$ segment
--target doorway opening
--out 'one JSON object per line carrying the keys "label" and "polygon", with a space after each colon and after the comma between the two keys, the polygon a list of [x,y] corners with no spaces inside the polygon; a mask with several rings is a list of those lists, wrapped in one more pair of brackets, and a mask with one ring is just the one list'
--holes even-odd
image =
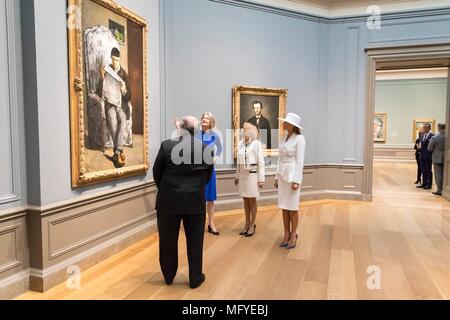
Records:
{"label": "doorway opening", "polygon": [[[428,168],[419,154],[423,152],[423,158],[429,158],[430,154],[427,149],[432,135],[438,134],[438,124],[446,124],[447,112],[448,80],[448,67],[438,68],[417,68],[377,70],[376,75],[375,102],[375,108],[373,130],[373,191],[374,195],[400,195],[433,199],[441,190],[435,182],[436,175],[443,173],[433,171],[432,159],[428,159],[431,176],[421,167]],[[429,126],[431,131],[426,135],[424,128]],[[431,178],[431,182],[424,181]]]}
{"label": "doorway opening", "polygon": [[417,179],[417,167],[414,148],[416,136],[423,124],[430,124],[433,133],[437,132],[438,123],[449,124],[450,115],[449,108],[449,86],[450,44],[431,44],[423,45],[370,48],[366,49],[367,57],[366,124],[363,194],[367,201],[380,194],[391,195],[404,195],[412,199],[418,196],[450,201],[449,148],[450,144],[448,130],[445,131],[445,142],[442,197],[431,195],[436,189],[436,184],[433,176],[433,189],[425,190],[416,187],[414,183]]}

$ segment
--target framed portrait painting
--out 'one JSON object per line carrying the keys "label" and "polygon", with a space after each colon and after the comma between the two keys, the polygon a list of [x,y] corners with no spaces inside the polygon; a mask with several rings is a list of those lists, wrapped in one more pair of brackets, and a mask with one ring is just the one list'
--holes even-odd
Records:
{"label": "framed portrait painting", "polygon": [[431,130],[432,132],[436,132],[436,120],[434,119],[425,118],[421,119],[417,119],[413,120],[413,132],[412,141],[414,142],[419,138],[419,134],[420,130],[423,126],[424,125],[428,123],[431,125]]}
{"label": "framed portrait painting", "polygon": [[68,23],[69,59],[69,74],[71,138],[71,156],[72,188],[111,180],[127,176],[145,174],[148,169],[148,102],[147,79],[147,21],[111,0],[68,0],[68,22],[73,21],[73,14],[76,13],[76,24]]}
{"label": "framed portrait painting", "polygon": [[280,89],[246,86],[236,85],[233,89],[233,122],[234,136],[233,143],[234,157],[236,157],[238,144],[240,139],[240,130],[245,122],[253,123],[259,130],[259,140],[263,143],[265,156],[278,156],[278,143],[281,132],[279,118],[285,117],[285,112],[288,93],[288,89]]}
{"label": "framed portrait painting", "polygon": [[385,113],[375,113],[374,117],[373,132],[373,141],[376,142],[386,142],[386,138],[387,118],[387,114]]}

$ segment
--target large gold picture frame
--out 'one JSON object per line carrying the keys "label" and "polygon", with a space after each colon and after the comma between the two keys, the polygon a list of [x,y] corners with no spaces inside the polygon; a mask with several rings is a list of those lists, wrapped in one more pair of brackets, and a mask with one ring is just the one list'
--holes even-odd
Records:
{"label": "large gold picture frame", "polygon": [[[282,130],[280,130],[280,122],[277,118],[284,118],[286,114],[286,106],[288,94],[288,90],[284,89],[257,87],[253,86],[235,85],[233,88],[233,109],[232,120],[234,132],[233,147],[234,159],[237,155],[237,149],[240,139],[240,130],[244,122],[249,122],[254,114],[252,103],[259,102],[263,105],[262,112],[262,116],[266,118],[270,125],[271,130],[278,129],[278,135],[282,136]],[[266,141],[267,148],[263,151],[265,156],[278,156],[278,143],[275,148],[271,143]],[[280,139],[274,139],[270,139],[275,142]],[[266,140],[268,139],[266,135]]]}
{"label": "large gold picture frame", "polygon": [[[111,0],[68,0],[68,34],[71,142],[71,183],[73,188],[114,180],[120,178],[146,174],[149,168],[148,149],[148,119],[149,97],[147,85],[147,44],[148,26],[146,20]],[[116,152],[116,140],[109,147],[101,141],[97,149],[91,149],[91,143],[93,132],[89,126],[92,119],[92,108],[88,110],[86,105],[93,106],[92,85],[88,86],[93,80],[92,72],[88,75],[86,71],[89,62],[92,67],[92,62],[86,61],[86,54],[92,55],[88,45],[88,32],[93,32],[99,28],[114,41],[119,40],[117,47],[121,54],[122,60],[126,59],[127,71],[123,64],[121,68],[129,77],[128,81],[132,90],[126,117],[128,127],[129,139],[124,151],[121,165],[116,165],[118,157],[112,162]],[[107,128],[111,121],[103,109],[103,124],[98,127]],[[101,96],[96,96],[98,105],[106,105]],[[105,69],[110,61],[103,65],[102,79],[104,79]],[[112,26],[120,26],[120,30],[110,30]],[[112,128],[104,137],[108,135],[111,142]],[[114,53],[110,51],[110,60]],[[107,32],[111,31],[112,37]]]}

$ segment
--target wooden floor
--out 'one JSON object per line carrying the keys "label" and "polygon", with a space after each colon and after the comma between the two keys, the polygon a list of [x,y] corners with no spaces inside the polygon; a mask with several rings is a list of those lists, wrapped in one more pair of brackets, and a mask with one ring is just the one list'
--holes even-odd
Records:
{"label": "wooden floor", "polygon": [[[205,241],[204,270],[208,280],[199,288],[191,291],[187,285],[187,271],[184,237],[180,241],[180,263],[179,272],[172,286],[165,286],[159,269],[157,236],[151,236],[81,274],[81,290],[69,290],[64,283],[44,294],[28,292],[18,299],[450,299],[450,204],[426,191],[416,189],[413,183],[415,176],[414,163],[375,163],[374,178],[374,202],[339,201],[325,201],[303,202],[301,210],[300,238],[297,248],[290,251],[278,247],[282,233],[282,219],[276,207],[260,208],[257,224],[257,232],[253,238],[242,238],[236,234],[242,229],[243,213],[239,210],[222,213],[217,218],[217,225],[222,234],[218,237],[207,234]],[[370,290],[367,285],[369,266],[375,266],[381,269],[381,289]]]}

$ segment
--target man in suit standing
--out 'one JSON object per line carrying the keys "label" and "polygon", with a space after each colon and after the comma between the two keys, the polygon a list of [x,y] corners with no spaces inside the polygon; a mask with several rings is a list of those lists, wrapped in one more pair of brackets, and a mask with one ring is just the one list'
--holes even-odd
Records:
{"label": "man in suit standing", "polygon": [[443,180],[444,162],[445,140],[445,124],[439,124],[438,127],[439,134],[432,137],[428,146],[428,150],[432,153],[432,158],[434,169],[435,181],[437,185],[437,191],[432,193],[435,195],[442,196]]}
{"label": "man in suit standing", "polygon": [[178,240],[181,221],[183,222],[186,237],[189,268],[189,279],[191,288],[198,288],[205,280],[205,276],[202,272],[203,246],[206,211],[206,205],[204,189],[212,174],[213,166],[213,153],[211,148],[207,146],[200,140],[194,137],[194,131],[197,121],[194,117],[184,117],[181,122],[177,124],[177,129],[183,130],[179,138],[163,141],[153,167],[153,177],[158,190],[156,202],[157,220],[159,236],[160,260],[161,269],[167,285],[172,283],[178,268]]}
{"label": "man in suit standing", "polygon": [[418,148],[423,135],[423,127],[421,127],[419,132],[419,136],[416,140],[414,147],[415,153],[415,157],[417,165],[417,178],[415,184],[422,184],[422,173],[420,161],[420,151]]}
{"label": "man in suit standing", "polygon": [[257,127],[259,131],[262,138],[261,137],[261,142],[262,142],[266,145],[267,149],[271,149],[271,129],[269,120],[262,115],[263,105],[263,103],[259,101],[253,101],[252,104],[255,115],[247,121]]}
{"label": "man in suit standing", "polygon": [[431,138],[435,135],[431,131],[431,125],[428,123],[423,126],[424,132],[421,140],[418,147],[420,151],[420,155],[422,174],[422,184],[416,187],[418,188],[422,188],[426,190],[432,189],[432,181],[433,177],[432,170],[432,156],[433,152],[428,150],[429,142],[430,144]]}

